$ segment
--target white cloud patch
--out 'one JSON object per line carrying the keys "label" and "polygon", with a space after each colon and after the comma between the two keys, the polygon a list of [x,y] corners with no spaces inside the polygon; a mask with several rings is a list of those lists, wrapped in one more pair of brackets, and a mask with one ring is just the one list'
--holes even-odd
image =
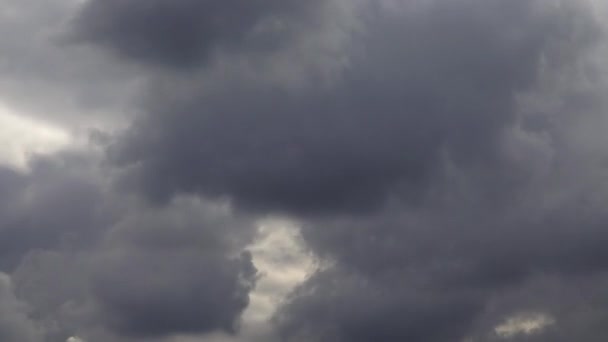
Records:
{"label": "white cloud patch", "polygon": [[261,275],[255,291],[251,293],[251,305],[245,313],[245,319],[258,322],[267,320],[274,312],[285,296],[296,286],[304,281],[315,269],[315,262],[312,256],[306,252],[298,232],[298,228],[295,223],[285,220],[270,219],[259,223],[259,239],[250,247],[253,257],[254,263]]}
{"label": "white cloud patch", "polygon": [[71,337],[67,339],[66,342],[84,342],[86,341],[78,337]]}
{"label": "white cloud patch", "polygon": [[13,167],[24,168],[27,162],[28,156],[34,154],[45,154],[54,152],[69,144],[71,140],[70,136],[66,131],[39,121],[27,118],[27,117],[16,112],[7,106],[0,102],[0,164],[8,165]]}
{"label": "white cloud patch", "polygon": [[523,313],[508,318],[501,324],[495,327],[494,330],[497,335],[502,338],[509,339],[517,336],[526,335],[531,335],[540,333],[546,329],[546,328],[555,324],[555,319],[546,314],[540,313]]}

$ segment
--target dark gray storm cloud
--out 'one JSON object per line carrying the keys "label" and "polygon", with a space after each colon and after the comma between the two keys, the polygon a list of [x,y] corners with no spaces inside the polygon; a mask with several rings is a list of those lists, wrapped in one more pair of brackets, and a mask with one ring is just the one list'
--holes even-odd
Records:
{"label": "dark gray storm cloud", "polygon": [[[151,340],[178,334],[224,332],[232,334],[238,330],[239,316],[249,303],[249,292],[254,288],[257,272],[244,248],[252,239],[255,231],[249,218],[232,217],[225,205],[206,203],[196,199],[176,199],[166,208],[150,208],[127,196],[117,195],[106,185],[107,179],[96,159],[78,152],[68,152],[50,157],[35,157],[30,163],[30,172],[24,173],[2,168],[2,218],[0,225],[2,271],[6,272],[7,291],[3,274],[0,296],[3,310],[15,310],[0,321],[0,335],[7,341],[64,341],[75,332],[93,340],[118,340],[125,338]],[[3,303],[10,303],[21,303],[19,311]],[[27,334],[34,336],[29,340],[17,334]],[[19,324],[28,325],[28,329],[21,329]]]}
{"label": "dark gray storm cloud", "polygon": [[[235,333],[237,327],[235,318],[247,307],[249,291],[253,284],[255,270],[250,259],[245,257],[239,260],[220,259],[201,253],[179,253],[131,253],[111,260],[108,265],[101,265],[96,286],[95,293],[101,305],[105,321],[113,328],[128,336],[143,337],[163,336],[178,333],[186,334],[206,333],[222,330]],[[118,282],[123,282],[121,287],[111,285]],[[244,278],[238,279],[242,273]]]}
{"label": "dark gray storm cloud", "polygon": [[[604,341],[606,336],[608,256],[607,164],[606,30],[600,17],[603,1],[546,0],[296,1],[261,0],[197,1],[90,0],[69,10],[66,49],[83,49],[105,64],[61,77],[68,68],[54,47],[48,67],[30,70],[40,56],[16,64],[24,43],[0,37],[1,46],[15,46],[8,64],[22,66],[17,74],[0,68],[16,84],[34,74],[64,90],[92,83],[88,75],[140,94],[137,118],[122,132],[98,133],[100,146],[30,157],[28,172],[0,167],[0,318],[0,341],[63,342],[75,334],[89,341],[170,341],[183,335],[200,335],[202,340],[217,332],[245,342],[238,329],[259,275],[247,246],[256,238],[255,220],[280,214],[295,222],[307,249],[319,260],[320,267],[283,301],[268,326],[280,342]],[[86,91],[94,103],[118,101],[94,85]],[[31,25],[11,25],[21,32],[40,32]],[[124,86],[131,74],[145,87]],[[78,70],[87,63],[70,54]],[[116,77],[109,70],[126,70]]]}
{"label": "dark gray storm cloud", "polygon": [[[580,35],[571,48],[576,49],[593,36],[593,27],[568,28],[588,19],[574,9],[556,10],[528,1],[478,3],[474,2],[441,2],[425,4],[422,9],[401,9],[396,13],[368,10],[347,49],[349,60],[328,87],[312,83],[293,90],[267,80],[267,76],[252,78],[228,72],[218,84],[208,84],[202,76],[174,87],[163,85],[150,100],[148,115],[136,122],[110,153],[120,165],[132,166],[133,184],[155,199],[170,198],[172,194],[183,192],[230,198],[241,207],[293,213],[356,212],[377,208],[390,196],[412,199],[425,195],[433,179],[441,176],[446,160],[459,165],[498,164],[503,157],[500,150],[505,133],[519,121],[517,95],[536,87],[542,66],[558,70],[562,59],[560,44]],[[510,175],[504,175],[505,188]]]}
{"label": "dark gray storm cloud", "polygon": [[76,22],[80,29],[79,39],[94,42],[107,47],[122,56],[163,66],[180,68],[198,65],[207,61],[212,53],[219,48],[237,48],[243,44],[258,48],[263,46],[272,47],[289,31],[294,29],[300,16],[304,16],[322,1],[266,0],[237,0],[217,1],[179,0],[175,1],[159,0],[148,1],[132,0],[125,1],[115,0],[107,1],[98,0],[88,2]]}
{"label": "dark gray storm cloud", "polygon": [[482,307],[483,299],[474,291],[457,291],[443,292],[424,289],[425,284],[414,276],[402,274],[408,271],[393,270],[392,274],[377,273],[372,277],[358,275],[348,270],[342,271],[335,269],[328,271],[322,271],[309,280],[292,295],[297,299],[293,300],[279,312],[278,321],[282,337],[287,341],[354,341],[358,342],[377,341],[451,341],[465,335],[471,327],[475,313]]}
{"label": "dark gray storm cloud", "polygon": [[[483,196],[475,196],[475,202],[470,204],[470,194],[449,194],[457,203],[442,200],[437,204],[428,203],[423,210],[405,210],[401,207],[380,214],[373,218],[310,223],[303,231],[307,244],[320,255],[334,261],[334,265],[310,279],[295,293],[289,303],[277,316],[277,322],[286,335],[296,341],[316,340],[325,341],[372,341],[376,340],[451,341],[465,338],[475,332],[477,320],[485,320],[480,341],[488,340],[485,334],[508,315],[533,310],[567,316],[564,312],[569,304],[582,312],[590,307],[596,310],[594,300],[574,295],[581,283],[594,284],[607,270],[605,247],[608,236],[605,228],[608,221],[600,203],[591,197],[606,190],[602,188],[584,194],[568,193],[567,200],[551,198],[556,195],[548,189],[543,189],[542,194],[523,192],[499,205]],[[536,289],[537,303],[528,298],[530,291],[522,291],[525,295],[513,302],[500,301],[498,313],[492,311],[492,303],[514,289],[527,289],[537,275],[549,275],[554,278]],[[564,332],[576,320],[577,312],[554,328]],[[562,300],[556,295],[541,292],[560,285],[567,299]],[[605,329],[597,326],[590,335],[605,334]],[[553,180],[547,187],[559,186],[564,180]],[[574,334],[581,334],[580,327]]]}
{"label": "dark gray storm cloud", "polygon": [[[230,220],[193,202],[186,201],[181,206],[176,205],[174,209],[144,214],[121,222],[109,235],[111,248],[97,257],[93,264],[94,271],[93,291],[103,314],[103,318],[111,327],[128,336],[145,337],[163,336],[178,333],[206,333],[222,330],[231,333],[237,330],[237,319],[249,302],[249,292],[255,284],[256,270],[248,253],[238,254],[238,250],[250,241],[252,231],[245,221]],[[121,287],[112,285],[121,282]]]}
{"label": "dark gray storm cloud", "polygon": [[[285,341],[453,341],[475,335],[477,321],[485,318],[488,303],[508,288],[523,286],[536,274],[555,274],[558,278],[591,277],[606,271],[604,251],[606,217],[585,182],[576,182],[574,190],[567,187],[582,164],[568,149],[580,147],[561,129],[571,123],[572,111],[596,111],[603,106],[597,93],[585,88],[582,98],[574,86],[581,76],[577,74],[589,48],[598,41],[600,31],[586,5],[521,1],[428,1],[417,6],[401,4],[392,9],[367,9],[346,45],[347,60],[328,84],[307,83],[294,89],[278,84],[268,75],[250,78],[228,72],[216,85],[205,82],[206,71],[174,86],[163,84],[148,103],[147,112],[110,150],[110,158],[129,169],[124,180],[154,200],[166,200],[180,192],[229,199],[241,209],[292,214],[303,220],[303,236],[314,253],[335,263],[308,280],[277,314],[276,321]],[[543,92],[560,92],[557,74],[571,80],[573,88],[558,94],[564,101],[549,111],[543,105]]]}
{"label": "dark gray storm cloud", "polygon": [[27,316],[28,310],[27,305],[19,300],[14,294],[12,285],[10,279],[6,274],[2,273],[0,276],[0,337],[3,341],[12,342],[22,341],[25,342],[32,342],[37,341],[39,335],[34,322]]}
{"label": "dark gray storm cloud", "polygon": [[42,157],[32,162],[32,171],[28,175],[8,168],[0,168],[0,187],[3,191],[0,195],[0,227],[1,263],[2,271],[12,271],[19,263],[24,254],[33,249],[51,249],[62,245],[88,248],[90,240],[95,240],[99,231],[103,226],[112,222],[112,213],[104,210],[104,196],[95,180],[86,175],[92,170],[87,160],[67,154],[63,157],[49,158]]}

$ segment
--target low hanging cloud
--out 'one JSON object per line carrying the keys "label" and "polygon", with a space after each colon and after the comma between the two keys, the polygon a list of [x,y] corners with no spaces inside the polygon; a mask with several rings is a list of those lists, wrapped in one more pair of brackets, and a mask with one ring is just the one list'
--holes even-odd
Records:
{"label": "low hanging cloud", "polygon": [[[29,156],[23,169],[0,167],[0,309],[0,340],[29,342],[66,341],[170,342],[195,341],[368,342],[605,341],[608,300],[604,292],[608,274],[608,227],[605,131],[608,127],[605,4],[601,1],[545,0],[297,1],[91,0],[34,11],[11,1],[20,18],[30,18],[32,24],[0,23],[0,30],[41,32],[36,23],[41,18],[64,18],[60,40],[66,51],[40,37],[29,51],[19,40],[0,39],[0,46],[13,46],[12,54],[26,54],[28,58],[0,58],[0,73],[11,76],[3,89],[16,89],[20,79],[34,82],[42,94],[50,81],[60,95],[81,87],[87,100],[75,102],[89,122],[129,122],[123,130],[95,130],[90,143],[71,141],[59,151]],[[286,252],[256,239],[272,233],[259,222],[282,222],[298,232],[303,250]],[[278,277],[259,282],[260,269],[275,265],[301,281],[287,297]],[[125,108],[126,96],[134,113],[107,121],[98,109]],[[0,100],[15,108],[31,108],[16,90]],[[47,52],[49,68],[27,68]],[[79,71],[62,78],[51,70],[64,70],[74,63]],[[75,116],[48,116],[60,126]],[[267,304],[249,305],[262,294]],[[84,55],[98,67],[85,68]],[[91,87],[91,74],[102,83]]]}

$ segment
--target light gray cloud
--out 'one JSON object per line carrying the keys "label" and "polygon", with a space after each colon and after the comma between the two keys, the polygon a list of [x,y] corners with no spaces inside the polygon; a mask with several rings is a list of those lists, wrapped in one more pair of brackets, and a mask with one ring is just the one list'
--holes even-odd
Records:
{"label": "light gray cloud", "polygon": [[50,1],[36,0],[27,2],[12,0],[5,0],[0,13],[0,48],[3,52],[0,56],[0,105],[9,107],[16,115],[33,117],[38,120],[71,129],[86,129],[91,126],[112,127],[124,123],[126,118],[131,115],[142,76],[135,71],[120,65],[88,48],[69,43],[69,23],[79,6],[80,1],[68,0],[56,0]]}

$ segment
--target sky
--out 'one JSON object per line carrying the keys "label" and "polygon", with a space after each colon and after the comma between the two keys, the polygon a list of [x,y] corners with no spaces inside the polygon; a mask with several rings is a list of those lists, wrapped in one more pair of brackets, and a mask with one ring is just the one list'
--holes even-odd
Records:
{"label": "sky", "polygon": [[0,342],[11,342],[605,342],[608,337],[608,96],[608,0],[0,0]]}

